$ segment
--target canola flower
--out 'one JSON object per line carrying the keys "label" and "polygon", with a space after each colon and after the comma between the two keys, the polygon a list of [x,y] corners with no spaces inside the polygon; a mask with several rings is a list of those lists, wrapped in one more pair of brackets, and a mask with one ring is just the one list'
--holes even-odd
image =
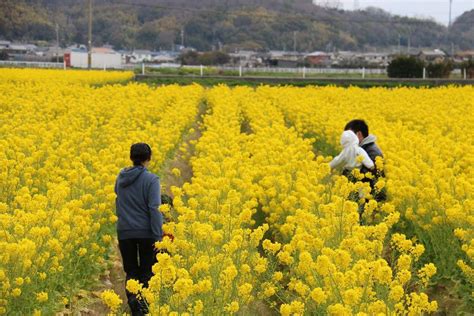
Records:
{"label": "canola flower", "polygon": [[50,76],[64,76],[61,71],[22,70],[20,75],[39,79],[34,84],[19,80],[3,80],[11,71],[2,69],[0,84],[0,119],[2,123],[0,127],[0,198],[0,313],[17,314],[52,313],[63,308],[63,297],[71,299],[78,290],[89,288],[99,272],[105,267],[113,237],[116,218],[114,211],[115,195],[113,189],[116,176],[121,168],[130,164],[128,157],[130,144],[140,141],[148,142],[154,150],[153,161],[150,168],[158,172],[165,161],[171,156],[194,121],[202,98],[203,89],[198,86],[181,87],[173,86],[154,88],[141,84],[107,85],[97,88],[90,86],[97,75],[97,82],[117,78],[115,74],[78,72],[71,78],[63,77],[64,81],[55,81]]}
{"label": "canola flower", "polygon": [[149,288],[141,290],[141,295],[148,300],[151,315],[193,314],[200,315],[219,314],[223,312],[234,313],[245,311],[256,295],[255,281],[266,269],[267,260],[257,251],[266,227],[253,228],[252,216],[258,203],[255,194],[256,188],[252,182],[254,170],[245,147],[247,137],[240,133],[240,120],[241,114],[238,102],[231,98],[231,89],[224,87],[206,92],[206,98],[209,108],[204,120],[202,137],[198,141],[191,162],[193,169],[193,179],[181,188],[173,187],[175,214],[175,219],[164,226],[164,230],[174,235],[173,243],[166,237],[157,246],[169,253],[158,254],[158,262],[153,268],[154,275],[149,283]]}
{"label": "canola flower", "polygon": [[[263,247],[276,266],[283,266],[284,282],[273,283],[279,298],[285,300],[278,310],[283,314],[301,314],[317,311],[321,313],[338,314],[401,312],[410,309],[429,312],[437,310],[436,302],[415,303],[410,300],[411,294],[419,295],[415,292],[389,298],[386,294],[392,287],[403,286],[412,278],[404,279],[402,285],[397,274],[413,271],[412,262],[418,261],[420,249],[412,243],[408,249],[410,263],[396,270],[383,258],[383,247],[389,228],[398,221],[399,215],[389,202],[382,206],[384,216],[379,224],[361,227],[358,223],[357,203],[349,201],[349,192],[362,189],[368,190],[367,184],[349,182],[343,177],[336,177],[333,186],[328,182],[329,168],[324,157],[315,158],[311,149],[311,139],[301,139],[294,128],[286,126],[285,118],[279,108],[269,101],[267,91],[253,92],[248,88],[235,89],[235,98],[239,100],[253,132],[253,165],[262,173],[256,178],[260,180],[259,200],[274,233],[274,242],[267,240],[263,241]],[[431,270],[423,276],[426,281],[433,275]],[[373,199],[365,208],[376,203]],[[264,294],[262,298],[271,302]]]}
{"label": "canola flower", "polygon": [[[416,315],[437,310],[437,303],[425,295],[424,288],[436,272],[436,267],[432,264],[421,266],[418,262],[425,249],[421,244],[415,243],[398,233],[386,244],[389,229],[399,220],[400,215],[390,202],[379,206],[373,199],[366,205],[366,213],[378,212],[375,223],[361,227],[358,222],[357,203],[348,198],[353,190],[370,192],[367,184],[349,182],[346,178],[329,174],[328,159],[312,154],[311,139],[303,139],[295,128],[287,127],[287,121],[278,103],[270,98],[268,91],[220,86],[212,89],[205,94],[209,110],[204,120],[202,137],[196,143],[196,156],[192,158],[193,178],[181,188],[174,188],[175,219],[164,227],[176,237],[173,243],[167,238],[157,246],[169,253],[158,254],[158,262],[153,268],[154,275],[147,290],[136,283],[129,284],[149,302],[151,315],[184,314],[255,313],[252,305],[263,302],[283,315],[299,315],[316,313],[333,315],[350,314],[368,315],[390,313]],[[384,249],[392,247],[393,259],[385,259]],[[255,218],[263,215],[264,220],[256,223]]]}
{"label": "canola flower", "polygon": [[[369,89],[350,88],[346,89],[332,87],[324,88],[310,87],[299,89],[271,88],[265,87],[259,90],[283,112],[287,123],[294,126],[301,137],[314,137],[316,144],[322,155],[334,155],[337,151],[338,137],[345,123],[354,118],[364,118],[368,123],[372,133],[379,137],[379,144],[386,156],[382,164],[387,176],[385,181],[379,185],[388,188],[390,202],[403,217],[402,227],[410,224],[417,238],[426,246],[440,277],[450,278],[462,271],[465,277],[463,281],[471,284],[466,289],[474,290],[474,229],[473,197],[474,193],[474,146],[472,146],[473,126],[474,89],[470,87],[444,87],[433,89],[398,88],[394,89],[375,88]],[[374,218],[380,220],[381,211],[375,209]]]}
{"label": "canola flower", "polygon": [[37,82],[44,82],[62,84],[76,84],[92,84],[96,85],[101,84],[107,84],[115,82],[125,82],[133,78],[134,74],[128,71],[103,71],[93,70],[89,71],[81,70],[62,70],[36,69],[1,68],[0,71],[0,82],[15,82],[16,84],[31,85]]}
{"label": "canola flower", "polygon": [[102,299],[110,309],[112,314],[116,312],[119,308],[121,306],[122,302],[121,298],[111,290],[107,290],[100,294]]}
{"label": "canola flower", "polygon": [[[174,236],[174,241],[167,237],[156,246],[161,249],[148,289],[133,279],[126,286],[147,300],[151,315],[255,314],[261,304],[283,315],[352,315],[395,314],[418,315],[436,311],[438,306],[427,294],[426,288],[440,275],[463,272],[466,282],[473,284],[474,238],[472,204],[473,182],[472,110],[474,89],[449,87],[436,89],[389,89],[260,87],[256,89],[219,86],[206,91],[200,86],[169,86],[154,88],[141,84],[114,85],[105,83],[126,80],[131,74],[124,73],[24,70],[17,72],[3,68],[0,72],[0,135],[0,204],[0,313],[49,315],[68,304],[78,289],[87,287],[104,265],[114,236],[113,185],[118,169],[129,164],[127,156],[130,144],[139,141],[148,142],[154,150],[151,169],[157,172],[177,149],[184,155],[189,148],[180,145],[182,134],[190,132],[202,101],[209,106],[200,127],[203,136],[193,142],[192,179],[181,187],[172,187],[174,207],[164,206],[161,210],[170,220],[163,229]],[[376,185],[378,189],[388,188],[389,200],[381,204],[372,199],[368,185],[330,173],[328,162],[338,149],[338,138],[344,123],[356,117],[365,118],[380,141],[386,159],[375,162],[388,176]],[[112,314],[120,313],[122,301],[110,290],[100,295]],[[444,261],[429,253],[434,262],[427,261],[425,255],[437,242],[441,243],[435,253],[442,255],[447,242],[453,253]],[[359,225],[357,212],[362,202],[353,199],[353,191],[370,199],[364,206],[365,225]],[[412,222],[419,238],[391,232],[408,221]],[[180,169],[170,171],[180,177]]]}

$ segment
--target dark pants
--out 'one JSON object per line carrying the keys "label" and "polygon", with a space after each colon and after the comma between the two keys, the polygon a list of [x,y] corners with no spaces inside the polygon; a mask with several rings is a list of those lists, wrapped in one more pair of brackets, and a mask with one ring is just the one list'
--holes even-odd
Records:
{"label": "dark pants", "polygon": [[[154,239],[125,239],[123,240],[119,240],[119,247],[122,258],[124,270],[126,274],[126,281],[133,279],[138,281],[146,287],[148,286],[148,282],[152,276],[152,267],[156,262],[156,257],[154,249]],[[135,295],[126,291],[128,302],[132,312],[137,309],[138,303]]]}

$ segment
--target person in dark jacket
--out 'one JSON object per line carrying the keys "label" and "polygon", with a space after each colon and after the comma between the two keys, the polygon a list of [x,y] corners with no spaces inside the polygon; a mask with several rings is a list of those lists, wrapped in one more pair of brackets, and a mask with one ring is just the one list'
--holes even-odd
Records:
{"label": "person in dark jacket", "polygon": [[[375,135],[369,134],[369,128],[367,124],[364,120],[359,119],[355,119],[347,123],[344,129],[345,131],[350,130],[355,133],[359,140],[359,146],[366,151],[372,161],[375,163],[377,157],[384,158],[382,151],[376,143],[377,139]],[[362,180],[369,182],[372,190],[372,194],[377,202],[382,202],[386,200],[386,189],[384,188],[378,192],[375,188],[376,183],[380,177],[385,177],[384,170],[377,170],[377,164],[375,164],[375,168],[369,169],[364,166],[360,170],[362,174],[372,173],[373,177],[372,179],[366,179]],[[361,223],[362,219],[363,208],[359,212],[360,218]]]}
{"label": "person in dark jacket", "polygon": [[[355,133],[359,140],[359,146],[366,151],[369,156],[371,160],[375,162],[377,157],[382,157],[383,159],[383,154],[381,150],[376,143],[377,137],[369,133],[369,128],[365,121],[357,119],[353,120],[346,124],[344,131],[350,130]],[[369,169],[361,170],[361,172],[365,173],[369,171]]]}
{"label": "person in dark jacket", "polygon": [[[115,183],[117,223],[117,233],[124,270],[126,274],[126,281],[133,279],[138,281],[146,287],[152,275],[152,266],[156,261],[155,242],[162,240],[162,234],[163,217],[158,208],[161,204],[160,181],[159,177],[147,170],[152,154],[150,146],[144,143],[138,143],[131,146],[130,153],[130,158],[133,162],[133,166],[121,170]],[[128,303],[133,315],[142,315],[146,310],[146,304],[131,293],[127,292]]]}

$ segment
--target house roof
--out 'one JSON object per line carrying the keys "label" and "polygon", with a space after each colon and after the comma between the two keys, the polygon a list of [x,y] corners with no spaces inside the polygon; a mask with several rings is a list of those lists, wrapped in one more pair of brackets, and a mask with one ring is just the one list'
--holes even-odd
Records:
{"label": "house roof", "polygon": [[339,56],[350,57],[356,56],[357,54],[356,52],[348,51],[340,51],[335,54],[335,55]]}
{"label": "house roof", "polygon": [[441,50],[437,49],[433,50],[424,50],[420,51],[420,55],[421,54],[428,56],[443,56],[447,55]]}
{"label": "house roof", "polygon": [[385,53],[361,53],[360,56],[365,57],[386,57],[390,55],[386,53]]}
{"label": "house roof", "polygon": [[92,47],[92,52],[95,53],[116,53],[112,48],[106,47],[94,47],[93,49]]}
{"label": "house roof", "polygon": [[284,57],[298,57],[303,55],[303,54],[298,52],[284,51],[278,51],[274,50],[276,51],[269,51],[268,54],[269,55],[273,58]]}
{"label": "house roof", "polygon": [[28,50],[27,46],[19,44],[10,44],[9,47],[9,49],[14,50],[26,50],[24,51]]}
{"label": "house roof", "polygon": [[132,54],[150,55],[153,53],[149,50],[143,50],[137,49],[133,51]]}
{"label": "house roof", "polygon": [[325,56],[330,56],[330,55],[324,52],[319,51],[315,51],[315,52],[310,53],[305,56],[308,57],[315,57],[322,56],[327,57]]}
{"label": "house roof", "polygon": [[471,51],[464,51],[458,52],[454,55],[461,57],[470,57],[474,56],[474,50],[469,50]]}
{"label": "house roof", "polygon": [[154,51],[156,52],[151,52],[151,55],[154,56],[159,56],[174,57],[179,56],[179,52],[171,51]]}

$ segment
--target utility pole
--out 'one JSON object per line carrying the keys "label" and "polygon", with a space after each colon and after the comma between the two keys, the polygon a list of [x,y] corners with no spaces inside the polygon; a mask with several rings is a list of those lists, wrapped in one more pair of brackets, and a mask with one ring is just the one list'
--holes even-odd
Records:
{"label": "utility pole", "polygon": [[183,49],[184,47],[184,28],[182,28],[181,31],[181,45]]}
{"label": "utility pole", "polygon": [[400,55],[401,53],[401,36],[399,32],[398,34],[398,51]]}
{"label": "utility pole", "polygon": [[360,9],[360,5],[359,0],[354,0],[354,5],[353,3],[354,9],[353,7],[354,11],[356,11]]}
{"label": "utility pole", "polygon": [[91,69],[92,61],[92,0],[89,0],[89,14],[88,33],[88,69]]}
{"label": "utility pole", "polygon": [[293,34],[293,50],[295,54],[296,52],[297,43],[296,40],[296,33],[298,32],[294,31]]}
{"label": "utility pole", "polygon": [[56,62],[59,63],[59,26],[57,22],[55,26],[56,34]]}
{"label": "utility pole", "polygon": [[412,27],[408,26],[408,45],[407,43],[408,47],[408,52],[407,50],[408,55],[410,55],[411,47],[411,34],[412,36],[411,28]]}
{"label": "utility pole", "polygon": [[450,0],[449,9],[449,22],[448,26],[450,30],[452,23],[452,4],[453,0]]}

